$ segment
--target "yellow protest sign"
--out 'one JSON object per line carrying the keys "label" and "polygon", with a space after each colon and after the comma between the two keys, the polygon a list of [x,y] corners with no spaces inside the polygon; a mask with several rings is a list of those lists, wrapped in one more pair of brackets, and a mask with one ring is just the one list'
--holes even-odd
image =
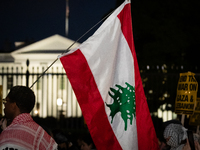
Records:
{"label": "yellow protest sign", "polygon": [[2,90],[2,85],[0,85],[0,117],[2,117],[2,99],[3,91],[2,93],[3,88]]}
{"label": "yellow protest sign", "polygon": [[193,114],[196,98],[197,98],[198,84],[194,76],[195,74],[191,72],[186,72],[188,73],[180,73],[180,76],[177,87],[177,94],[175,104],[175,113],[180,114],[192,115]]}
{"label": "yellow protest sign", "polygon": [[200,98],[197,98],[195,104],[195,108],[194,112],[192,116],[190,116],[190,119],[189,124],[192,125],[200,125]]}

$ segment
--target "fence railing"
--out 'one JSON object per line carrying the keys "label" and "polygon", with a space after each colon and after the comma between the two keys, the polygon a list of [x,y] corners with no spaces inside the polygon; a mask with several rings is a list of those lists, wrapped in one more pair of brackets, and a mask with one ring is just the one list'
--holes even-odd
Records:
{"label": "fence railing", "polygon": [[[65,117],[81,117],[82,115],[80,108],[78,104],[75,96],[69,81],[62,67],[56,67],[53,67],[46,72],[35,84],[32,88],[36,96],[36,103],[35,107],[31,113],[34,116],[44,117],[51,116],[57,118],[60,116],[60,112]],[[0,85],[2,85],[3,89],[3,96],[5,97],[9,91],[9,89],[13,86],[18,85],[22,85],[30,87],[38,78],[39,74],[40,76],[46,68],[42,66],[11,66],[7,67],[0,67]],[[56,104],[58,100],[62,100],[60,104]]]}
{"label": "fence railing", "polygon": [[[65,118],[64,124],[70,127],[69,120],[75,120],[72,118],[78,118],[77,123],[83,120],[81,111],[69,81],[62,67],[53,66],[44,74],[32,88],[35,93],[36,97],[36,103],[35,107],[31,113],[33,117],[37,118],[38,117],[46,118],[51,117],[57,118],[61,117]],[[160,118],[164,121],[176,118],[177,116],[174,112],[174,106],[175,102],[177,85],[179,77],[179,73],[188,71],[183,66],[175,67],[167,67],[166,65],[160,66],[148,66],[140,67],[141,76],[145,93],[147,100],[148,105],[152,116]],[[46,69],[45,66],[33,66],[28,63],[24,66],[19,65],[11,66],[0,66],[0,84],[3,88],[3,96],[5,97],[9,91],[10,88],[15,85],[20,85],[31,86],[37,79],[40,74]],[[61,105],[56,104],[58,99],[61,99],[62,101]],[[198,82],[200,79],[200,74],[197,73],[196,76]],[[193,67],[190,71],[197,72],[197,68]]]}

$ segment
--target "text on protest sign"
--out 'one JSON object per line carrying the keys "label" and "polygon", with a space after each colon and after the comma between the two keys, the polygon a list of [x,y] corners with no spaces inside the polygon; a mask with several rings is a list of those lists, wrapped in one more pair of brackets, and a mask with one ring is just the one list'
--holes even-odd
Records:
{"label": "text on protest sign", "polygon": [[177,87],[177,94],[175,104],[175,113],[180,114],[184,114],[191,115],[193,114],[196,98],[197,98],[198,84],[194,76],[195,74],[191,72],[186,72],[188,73],[180,73],[180,76]]}

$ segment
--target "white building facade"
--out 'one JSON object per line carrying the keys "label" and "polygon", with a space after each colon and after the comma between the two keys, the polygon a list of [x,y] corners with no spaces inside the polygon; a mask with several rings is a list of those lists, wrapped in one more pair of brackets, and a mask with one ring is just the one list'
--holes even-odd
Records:
{"label": "white building facade", "polygon": [[[61,63],[59,60],[60,59],[56,60],[58,56],[63,53],[71,46],[70,50],[71,49],[76,47],[80,44],[59,35],[54,35],[47,38],[27,46],[10,53],[0,53],[0,85],[2,85],[2,94],[4,98],[9,91],[12,86],[18,85],[22,85],[31,87],[34,92],[36,96],[36,104],[31,114],[34,116],[44,117],[50,116],[58,118],[61,112],[65,117],[81,117],[82,115],[81,111],[74,93]],[[43,76],[42,73],[50,66],[51,66]],[[38,79],[42,74],[42,77]],[[3,116],[3,110],[2,113]]]}

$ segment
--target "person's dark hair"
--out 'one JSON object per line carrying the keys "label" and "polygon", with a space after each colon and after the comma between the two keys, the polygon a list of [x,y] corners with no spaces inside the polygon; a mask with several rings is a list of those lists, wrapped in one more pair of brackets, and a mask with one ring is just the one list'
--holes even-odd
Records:
{"label": "person's dark hair", "polygon": [[182,123],[178,120],[172,119],[174,120],[170,120],[163,123],[164,124],[164,128],[168,126],[169,124],[174,123],[172,124],[177,124],[182,125]]}
{"label": "person's dark hair", "polygon": [[54,137],[55,140],[57,144],[66,143],[68,147],[68,140],[67,136],[63,133],[61,132],[59,132],[55,134]]}
{"label": "person's dark hair", "polygon": [[88,134],[83,135],[81,139],[83,140],[81,141],[83,141],[89,145],[92,144],[92,147],[95,148],[94,142],[93,141],[91,136],[88,132]]}
{"label": "person's dark hair", "polygon": [[28,87],[24,86],[14,86],[14,88],[13,86],[7,96],[9,98],[10,102],[16,102],[16,104],[19,108],[21,113],[30,113],[34,107],[35,103],[35,95],[33,91]]}

